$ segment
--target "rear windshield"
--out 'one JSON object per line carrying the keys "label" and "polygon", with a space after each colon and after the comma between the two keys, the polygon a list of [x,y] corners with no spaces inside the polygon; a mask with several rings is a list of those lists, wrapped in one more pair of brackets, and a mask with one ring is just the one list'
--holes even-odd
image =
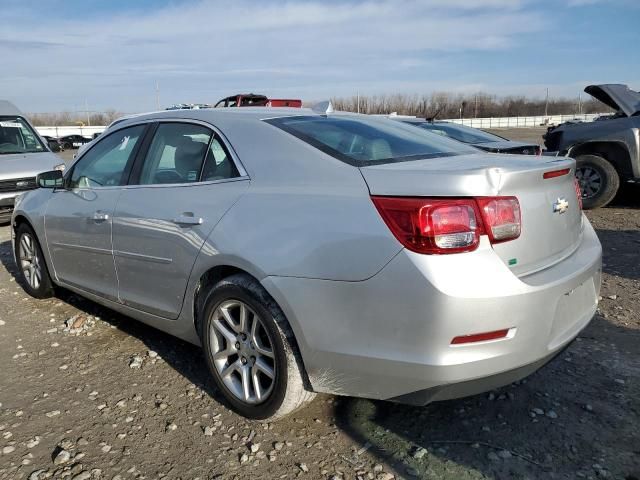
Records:
{"label": "rear windshield", "polygon": [[300,116],[269,119],[265,121],[291,134],[335,158],[356,166],[365,166],[374,164],[389,163],[419,159],[477,153],[477,150],[446,138],[393,120],[361,116],[329,116]]}

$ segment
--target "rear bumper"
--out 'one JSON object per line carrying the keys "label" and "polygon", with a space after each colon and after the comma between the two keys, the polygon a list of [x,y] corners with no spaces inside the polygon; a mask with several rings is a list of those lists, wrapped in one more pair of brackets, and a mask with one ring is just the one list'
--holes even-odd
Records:
{"label": "rear bumper", "polygon": [[[601,277],[601,246],[593,229],[585,218],[582,242],[574,253],[551,267],[524,277],[517,277],[500,259],[486,241],[474,252],[458,255],[436,256],[421,255],[403,250],[376,275],[363,282],[343,282],[285,277],[268,277],[262,282],[286,313],[295,331],[311,385],[316,391],[379,399],[419,398],[419,402],[458,397],[491,389],[530,374],[569,344],[590,321],[596,311]],[[450,345],[455,336],[505,329],[515,329],[511,338],[461,345]]]}
{"label": "rear bumper", "polygon": [[389,401],[418,406],[423,406],[435,401],[439,401],[465,397],[478,394],[492,390],[499,387],[507,385],[520,380],[532,374],[564,351],[574,341],[571,341],[560,349],[552,352],[547,356],[532,363],[510,370],[496,374],[476,379],[429,388],[392,398],[388,399]]}

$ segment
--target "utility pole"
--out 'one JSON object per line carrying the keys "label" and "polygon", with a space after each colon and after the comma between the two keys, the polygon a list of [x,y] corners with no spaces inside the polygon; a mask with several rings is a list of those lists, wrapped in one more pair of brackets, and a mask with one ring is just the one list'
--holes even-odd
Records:
{"label": "utility pole", "polygon": [[87,99],[85,97],[85,109],[87,117],[87,124],[90,128],[91,125],[90,120],[90,114],[89,112]]}
{"label": "utility pole", "polygon": [[359,115],[360,111],[360,99],[359,90],[357,93],[357,112]]}
{"label": "utility pole", "polygon": [[160,109],[160,98],[159,87],[159,83],[160,82],[156,81],[156,105],[158,112]]}
{"label": "utility pole", "polygon": [[582,112],[582,106],[581,97],[581,93],[579,93],[578,102],[578,112],[581,116]]}
{"label": "utility pole", "polygon": [[547,86],[546,91],[545,109],[545,113],[544,114],[546,118],[548,115],[548,106],[549,94],[549,90]]}
{"label": "utility pole", "polygon": [[474,118],[477,118],[478,110],[478,97],[476,93],[475,98],[475,105],[474,114]]}

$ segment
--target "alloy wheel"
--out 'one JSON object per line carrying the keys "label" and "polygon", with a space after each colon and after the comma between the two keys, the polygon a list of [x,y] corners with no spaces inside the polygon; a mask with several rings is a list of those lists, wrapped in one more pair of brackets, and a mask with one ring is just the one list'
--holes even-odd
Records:
{"label": "alloy wheel", "polygon": [[576,175],[581,191],[583,198],[591,198],[597,195],[602,188],[603,184],[603,178],[599,171],[589,166],[576,168]]}
{"label": "alloy wheel", "polygon": [[226,388],[238,399],[248,404],[256,404],[265,402],[273,390],[276,378],[276,368],[273,344],[261,319],[248,305],[239,300],[228,300],[221,303],[212,313],[209,332],[211,353],[215,367]]}
{"label": "alloy wheel", "polygon": [[28,233],[23,233],[20,238],[19,249],[19,258],[21,267],[26,281],[35,291],[40,287],[42,280],[42,269],[41,262],[35,242],[35,239]]}

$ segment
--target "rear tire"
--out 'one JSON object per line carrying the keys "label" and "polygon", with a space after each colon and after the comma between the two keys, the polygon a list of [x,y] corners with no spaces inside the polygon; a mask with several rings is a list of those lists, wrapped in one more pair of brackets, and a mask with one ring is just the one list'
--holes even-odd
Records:
{"label": "rear tire", "polygon": [[31,296],[40,299],[51,298],[54,294],[54,289],[42,251],[35,233],[31,227],[26,223],[22,223],[17,227],[14,246],[18,271],[17,276],[25,291]]}
{"label": "rear tire", "polygon": [[582,193],[583,208],[587,210],[602,207],[611,202],[617,193],[620,186],[620,178],[614,166],[603,157],[596,155],[587,154],[576,157],[576,174]]}
{"label": "rear tire", "polygon": [[258,282],[247,274],[236,274],[219,281],[206,295],[200,323],[200,334],[207,365],[218,388],[235,411],[249,419],[274,421],[291,413],[313,400],[315,394],[306,390],[304,385],[303,366],[291,329],[281,309]]}

